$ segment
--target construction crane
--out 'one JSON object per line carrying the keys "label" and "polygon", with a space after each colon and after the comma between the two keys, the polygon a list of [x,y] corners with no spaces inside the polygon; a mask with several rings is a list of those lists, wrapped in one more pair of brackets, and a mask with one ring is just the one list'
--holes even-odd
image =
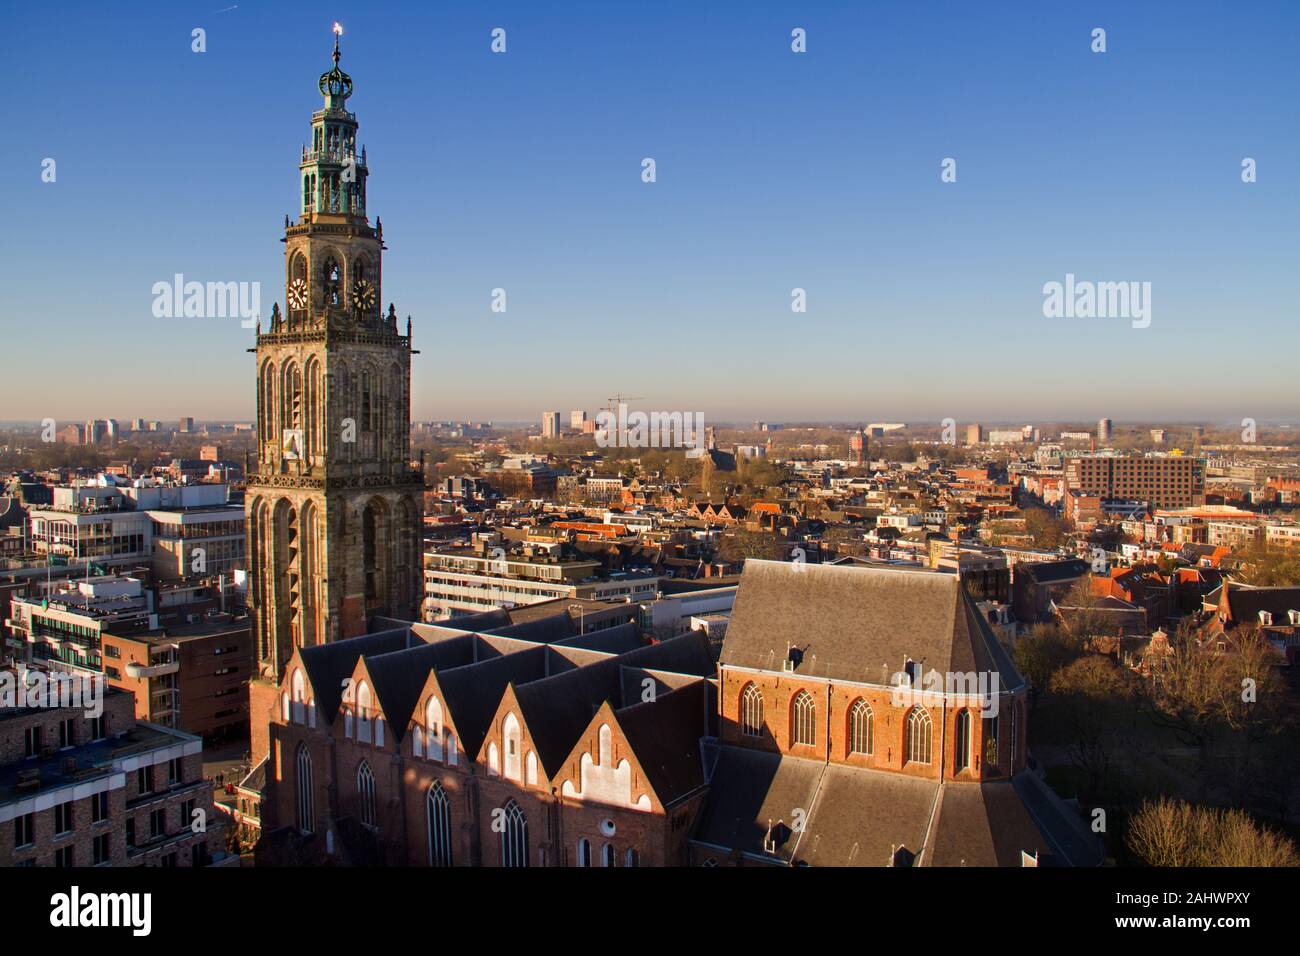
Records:
{"label": "construction crane", "polygon": [[625,396],[617,393],[615,396],[607,398],[608,406],[608,410],[611,415],[615,415],[617,406],[625,402],[646,399],[642,396]]}

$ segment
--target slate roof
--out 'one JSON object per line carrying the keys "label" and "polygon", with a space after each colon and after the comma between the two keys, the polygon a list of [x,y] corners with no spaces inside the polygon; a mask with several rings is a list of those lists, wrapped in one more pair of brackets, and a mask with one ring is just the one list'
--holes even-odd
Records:
{"label": "slate roof", "polygon": [[358,660],[363,654],[367,656],[388,653],[424,643],[412,634],[408,625],[399,628],[323,644],[300,648],[297,652],[310,680],[314,692],[317,711],[328,723],[332,723],[340,705],[344,679],[351,676]]}
{"label": "slate roof", "polygon": [[1017,577],[1023,577],[1039,584],[1064,582],[1090,573],[1090,565],[1081,559],[1070,559],[1061,561],[1039,562],[1022,562],[1017,564],[1014,572]]}
{"label": "slate roof", "polygon": [[638,703],[616,712],[617,721],[630,744],[643,772],[662,803],[667,806],[698,789],[706,783],[701,745],[708,729],[709,699],[707,683],[701,679],[666,693],[659,693],[652,702]]}
{"label": "slate roof", "polygon": [[816,866],[887,866],[896,847],[904,846],[913,854],[921,853],[939,787],[937,782],[896,773],[838,765],[827,765],[794,861]]}
{"label": "slate roof", "polygon": [[793,563],[747,560],[719,661],[720,665],[779,671],[791,643],[804,652],[795,672],[817,677],[883,684],[910,659],[921,663],[923,672],[999,672],[1002,687],[1014,690],[1024,682],[957,576],[928,571],[836,565],[797,565]]}
{"label": "slate roof", "polygon": [[702,632],[691,632],[682,636],[634,650],[520,686],[516,683],[515,694],[540,761],[547,775],[554,776],[601,705],[607,701],[616,706],[621,704],[621,671],[624,666],[644,667],[705,676],[712,672],[707,639]]}
{"label": "slate roof", "polygon": [[[765,858],[776,864],[826,866],[890,866],[897,849],[904,847],[920,866],[1021,867],[1022,852],[1037,856],[1040,865],[1092,866],[1102,862],[1101,846],[1078,816],[1029,771],[1009,780],[986,783],[943,782],[891,772],[833,764],[740,747],[724,746],[711,781],[710,792],[693,841]],[[805,823],[802,834],[775,827],[775,851],[765,853],[762,841],[770,826],[782,820],[788,828],[796,818],[796,809],[802,809]]]}
{"label": "slate roof", "polygon": [[794,809],[812,807],[825,764],[817,761],[746,748],[723,747],[710,782],[710,792],[693,838],[697,841],[754,855],[765,855],[763,843],[769,825],[784,821],[786,826],[774,834],[776,845],[771,858],[776,863],[790,863],[796,844],[796,835],[789,831],[794,823]]}
{"label": "slate roof", "polygon": [[1230,584],[1228,590],[1227,598],[1232,620],[1239,623],[1258,623],[1258,611],[1263,610],[1272,613],[1274,624],[1287,623],[1287,610],[1300,610],[1300,587],[1250,587],[1237,584]]}

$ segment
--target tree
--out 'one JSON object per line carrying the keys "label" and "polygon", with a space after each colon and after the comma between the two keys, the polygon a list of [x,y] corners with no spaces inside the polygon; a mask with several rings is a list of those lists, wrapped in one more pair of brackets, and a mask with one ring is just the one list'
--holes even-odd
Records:
{"label": "tree", "polygon": [[751,531],[735,528],[722,536],[717,553],[725,560],[732,562],[743,561],[749,558],[771,560],[780,560],[784,554],[784,545],[781,538],[769,532]]}
{"label": "tree", "polygon": [[1238,809],[1222,810],[1197,806],[1167,798],[1146,802],[1129,822],[1126,844],[1132,853],[1149,866],[1160,867],[1216,866],[1289,867],[1300,866],[1300,852],[1289,838],[1255,822],[1246,812]]}
{"label": "tree", "polygon": [[1052,677],[1051,690],[1059,705],[1069,741],[1065,747],[1072,763],[1088,776],[1090,794],[1099,796],[1112,788],[1116,753],[1133,728],[1133,703],[1138,696],[1137,677],[1107,656],[1086,655],[1065,666]]}
{"label": "tree", "polygon": [[1300,585],[1300,554],[1280,548],[1271,548],[1260,543],[1241,554],[1242,570],[1234,575],[1234,580],[1251,585],[1264,587],[1275,586],[1293,586]]}
{"label": "tree", "polygon": [[1045,550],[1056,550],[1060,545],[1068,529],[1065,521],[1042,508],[1032,507],[1024,509],[1025,530],[1033,542],[1034,547]]}
{"label": "tree", "polygon": [[1070,635],[1054,624],[1037,625],[1031,634],[1018,640],[1012,648],[1012,655],[1017,668],[1030,684],[1031,707],[1036,709],[1040,695],[1048,689],[1053,675],[1079,656],[1079,648]]}

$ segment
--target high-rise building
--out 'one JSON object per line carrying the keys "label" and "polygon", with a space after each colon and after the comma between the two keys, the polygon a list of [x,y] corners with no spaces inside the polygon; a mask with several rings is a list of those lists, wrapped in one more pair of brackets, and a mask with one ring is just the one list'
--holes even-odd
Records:
{"label": "high-rise building", "polygon": [[587,412],[584,410],[574,410],[570,412],[570,428],[577,430],[581,430],[584,424],[587,420]]}
{"label": "high-rise building", "polygon": [[1109,418],[1101,418],[1098,423],[1097,437],[1099,442],[1103,443],[1111,441],[1113,434],[1113,421]]}
{"label": "high-rise building", "polygon": [[561,420],[559,411],[546,411],[542,413],[541,426],[541,433],[543,438],[552,438],[559,437],[561,429],[560,424]]}
{"label": "high-rise building", "polygon": [[966,426],[966,445],[977,445],[983,442],[983,427],[979,424],[970,424]]}
{"label": "high-rise building", "polygon": [[178,431],[182,433],[191,433],[194,429],[194,419],[191,417],[183,417],[179,420],[178,427]]}
{"label": "high-rise building", "polygon": [[279,677],[293,650],[362,634],[373,615],[416,618],[420,599],[422,475],[410,467],[410,398],[411,320],[401,335],[395,308],[381,311],[382,224],[368,222],[366,152],[357,145],[357,116],[346,108],[354,83],[339,67],[340,51],[336,38],[332,68],[318,79],[324,105],[312,115],[312,145],[302,150],[297,176],[301,216],[285,228],[286,312],[274,305],[268,328],[257,329],[258,437],[256,461],[250,463],[246,495],[251,617],[260,678],[249,689],[254,758],[265,752],[267,718]]}
{"label": "high-rise building", "polygon": [[1136,456],[1091,455],[1069,458],[1066,465],[1067,488],[1073,496],[1094,496],[1107,500],[1144,502],[1155,508],[1177,508],[1205,505],[1205,464],[1203,460],[1188,456]]}
{"label": "high-rise building", "polygon": [[856,465],[860,466],[864,464],[869,445],[869,440],[864,430],[860,428],[853,432],[849,444],[851,456]]}

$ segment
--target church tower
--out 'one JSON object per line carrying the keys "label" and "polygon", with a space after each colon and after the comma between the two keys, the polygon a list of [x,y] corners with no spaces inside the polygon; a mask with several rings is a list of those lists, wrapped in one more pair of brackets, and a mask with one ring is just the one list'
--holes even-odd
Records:
{"label": "church tower", "polygon": [[[299,218],[284,223],[286,312],[274,306],[268,327],[258,326],[255,351],[257,382],[257,453],[248,470],[246,494],[250,603],[261,685],[277,681],[295,647],[334,641],[364,633],[370,615],[416,619],[420,602],[422,477],[410,464],[411,320],[401,335],[394,307],[381,311],[383,237],[379,219],[371,227],[366,207],[367,153],[357,145],[358,118],[346,108],[354,84],[341,68],[337,24],[332,68],[318,80],[325,105],[313,114],[311,143],[302,150],[298,176]],[[255,752],[262,715],[254,688],[251,702]]]}

